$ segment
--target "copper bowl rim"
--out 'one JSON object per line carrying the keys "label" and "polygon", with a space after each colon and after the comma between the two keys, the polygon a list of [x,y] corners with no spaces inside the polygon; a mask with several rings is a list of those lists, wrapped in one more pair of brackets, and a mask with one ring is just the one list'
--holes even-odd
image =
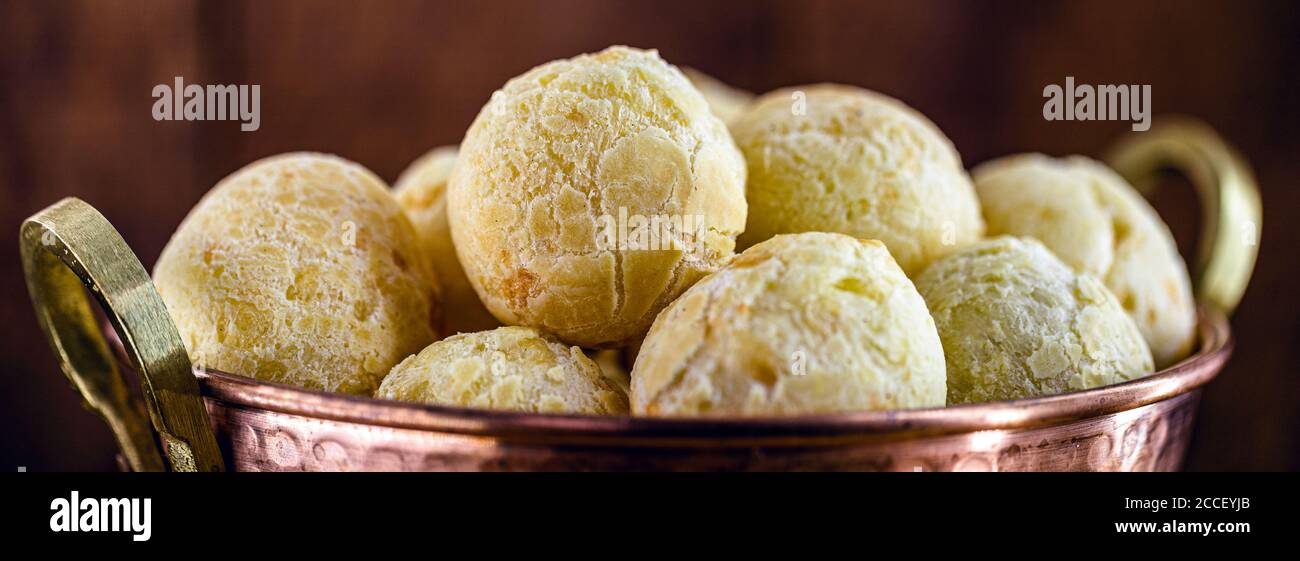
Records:
{"label": "copper bowl rim", "polygon": [[1030,399],[907,410],[783,417],[656,418],[621,416],[553,415],[497,411],[400,402],[329,393],[270,383],[217,371],[203,370],[197,373],[203,395],[224,405],[363,425],[471,435],[512,435],[553,440],[565,437],[614,437],[622,439],[703,438],[713,440],[834,437],[854,435],[937,435],[1000,429],[1023,429],[1103,416],[1129,410],[1191,392],[1214,378],[1228,359],[1233,346],[1229,325],[1223,313],[1203,307],[1200,312],[1200,351],[1164,371],[1129,382],[1077,392]]}

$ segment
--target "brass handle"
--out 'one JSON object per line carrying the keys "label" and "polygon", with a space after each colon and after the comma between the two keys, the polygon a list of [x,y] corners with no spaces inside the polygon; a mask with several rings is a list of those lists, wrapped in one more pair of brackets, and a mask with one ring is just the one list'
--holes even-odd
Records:
{"label": "brass handle", "polygon": [[[41,327],[65,374],[91,407],[110,425],[129,467],[135,471],[223,471],[223,463],[185,347],[145,269],[113,226],[91,206],[77,198],[67,198],[27,219],[22,225],[20,235],[21,256],[28,289]],[[95,297],[122,340],[128,357],[141,378],[145,404],[130,395],[92,312],[83,286]],[[147,410],[153,425],[152,432],[143,412]]]}
{"label": "brass handle", "polygon": [[1250,280],[1258,252],[1262,223],[1260,195],[1253,172],[1242,156],[1204,123],[1185,117],[1166,117],[1146,132],[1132,134],[1113,147],[1107,162],[1141,191],[1148,192],[1158,184],[1158,171],[1170,169],[1180,172],[1192,182],[1200,198],[1204,219],[1193,274],[1193,281],[1198,299],[1228,314],[1238,305]]}

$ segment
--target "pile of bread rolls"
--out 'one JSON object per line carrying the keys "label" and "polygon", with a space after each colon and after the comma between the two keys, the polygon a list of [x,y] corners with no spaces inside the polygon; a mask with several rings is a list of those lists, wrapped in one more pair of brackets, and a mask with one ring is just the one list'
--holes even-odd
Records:
{"label": "pile of bread rolls", "polygon": [[694,71],[681,71],[650,51],[615,46],[601,52],[543,64],[507,82],[484,106],[458,147],[437,148],[413,163],[392,188],[361,165],[333,156],[298,152],[257,161],[219,182],[188,215],[157,261],[153,278],[196,365],[277,383],[394,400],[539,413],[666,416],[763,416],[887,410],[1034,397],[1129,381],[1180,360],[1192,350],[1196,320],[1186,269],[1166,225],[1129,184],[1102,164],[1086,158],[1017,155],[982,164],[968,174],[956,149],[932,121],[899,101],[868,90],[842,85],[809,85],[753,96]]}

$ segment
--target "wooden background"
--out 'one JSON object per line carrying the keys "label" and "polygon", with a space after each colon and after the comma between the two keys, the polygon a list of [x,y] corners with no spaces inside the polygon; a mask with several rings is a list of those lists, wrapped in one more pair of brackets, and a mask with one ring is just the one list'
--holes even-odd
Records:
{"label": "wooden background", "polygon": [[[325,150],[363,163],[390,181],[414,157],[436,145],[456,143],[482,103],[504,81],[537,64],[619,43],[658,49],[669,62],[697,67],[735,85],[757,91],[818,80],[864,85],[897,96],[929,115],[954,140],[968,165],[1006,153],[1030,150],[1098,155],[1129,124],[1043,121],[1041,89],[1072,74],[1081,83],[1152,84],[1155,111],[1201,116],[1240,147],[1256,167],[1266,203],[1262,250],[1253,285],[1233,320],[1239,344],[1232,364],[1207,390],[1188,468],[1203,470],[1300,470],[1300,335],[1295,254],[1300,242],[1300,191],[1300,3],[1240,1],[959,2],[715,1],[361,2],[248,0],[204,3],[180,1],[7,1],[0,5],[0,230],[13,237],[0,245],[0,427],[0,470],[111,470],[114,446],[103,424],[80,408],[39,333],[23,288],[14,238],[21,219],[66,195],[81,196],[107,215],[149,268],[178,222],[203,193],[220,178],[256,158],[290,150]],[[261,84],[263,121],[258,132],[240,133],[237,123],[153,122],[151,88],[180,74],[188,83]],[[1156,199],[1188,255],[1198,212],[1187,189],[1165,188]]]}

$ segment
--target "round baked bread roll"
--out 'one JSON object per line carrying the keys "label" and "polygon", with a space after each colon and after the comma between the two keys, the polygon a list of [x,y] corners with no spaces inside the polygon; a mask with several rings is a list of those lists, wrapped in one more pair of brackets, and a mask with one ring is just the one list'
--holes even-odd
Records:
{"label": "round baked bread roll", "polygon": [[826,231],[883,241],[906,274],[914,275],[933,259],[980,238],[984,229],[975,192],[952,143],[927,118],[897,100],[863,89],[837,85],[814,85],[778,90],[761,96],[730,129],[748,162],[748,224],[738,243],[743,248],[782,233]]}
{"label": "round baked bread roll", "polygon": [[920,295],[880,242],[830,233],[779,235],[739,254],[732,263],[693,286],[657,318],[638,354],[632,375],[632,406],[635,415],[666,416],[719,415],[744,416],[791,415],[943,406],[945,402],[945,371],[943,350],[932,319]]}
{"label": "round baked bread roll", "polygon": [[915,281],[934,318],[947,360],[947,402],[956,404],[1035,397],[1091,388],[1138,378],[1152,372],[1152,356],[1139,331],[1104,285],[1092,276],[1076,273],[1033,238],[998,237],[974,244],[932,263]]}
{"label": "round baked bread roll", "polygon": [[1058,160],[1037,153],[1005,157],[978,166],[973,172],[989,233],[1036,237],[1075,270],[1096,276],[1102,280],[1137,324],[1152,351],[1156,367],[1164,368],[1189,354],[1195,341],[1196,313],[1188,273],[1170,231],[1153,208],[1124,179],[1103,164],[1079,155]]}
{"label": "round baked bread roll", "polygon": [[456,254],[451,236],[446,207],[446,186],[456,159],[457,147],[447,146],[434,149],[413,162],[400,176],[394,187],[394,194],[414,226],[423,252],[428,257],[441,289],[441,299],[445,332],[450,334],[488,330],[500,325],[484,306],[468,280]]}
{"label": "round baked bread roll", "polygon": [[681,72],[664,62],[656,52],[613,47],[599,53],[545,64],[511,80],[491,97],[466,134],[450,184],[448,209],[454,243],[468,278],[494,316],[505,324],[537,327],[568,343],[590,348],[618,347],[643,335],[658,312],[694,282],[723,265],[733,254],[735,236],[745,227],[744,162],[724,126]]}
{"label": "round baked bread roll", "polygon": [[682,68],[683,72],[704,97],[708,103],[713,113],[729,126],[733,124],[744,112],[749,103],[753,101],[755,97],[753,93],[730,86],[711,76],[692,68]]}
{"label": "round baked bread roll", "polygon": [[435,343],[398,364],[383,381],[375,397],[432,404],[539,413],[600,414],[627,414],[628,406],[626,395],[603,376],[599,367],[577,347],[567,347],[529,327],[501,327],[494,330],[456,335]]}
{"label": "round baked bread roll", "polygon": [[382,181],[364,167],[340,158],[320,154],[296,153],[259,160],[220,181],[186,217],[158,259],[153,278],[195,364],[273,382],[335,392],[370,395],[394,364],[437,338],[432,322],[438,311],[435,280],[419,250],[414,229]]}

